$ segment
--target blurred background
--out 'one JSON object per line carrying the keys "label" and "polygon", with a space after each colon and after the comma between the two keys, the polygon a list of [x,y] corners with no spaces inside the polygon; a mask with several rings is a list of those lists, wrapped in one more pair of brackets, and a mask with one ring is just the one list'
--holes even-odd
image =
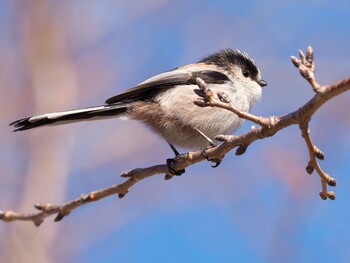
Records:
{"label": "blurred background", "polygon": [[[292,65],[289,57],[310,45],[314,47],[318,81],[322,84],[332,83],[350,75],[350,3],[344,0],[335,1],[232,1],[202,0],[185,1],[153,0],[144,1],[50,0],[1,0],[0,6],[0,209],[34,212],[33,204],[38,202],[60,204],[78,196],[122,181],[118,174],[129,169],[162,163],[173,154],[167,144],[141,124],[116,119],[40,129],[14,133],[8,124],[17,119],[37,114],[102,104],[105,99],[154,75],[181,65],[197,61],[206,55],[223,48],[236,48],[247,51],[256,61],[268,85],[262,100],[252,112],[259,115],[282,115],[297,109],[313,96],[311,88]],[[309,156],[297,127],[289,127],[271,138],[255,142],[242,157],[229,153],[219,168],[212,169],[207,161],[190,167],[183,176],[165,182],[161,174],[138,183],[123,200],[113,197],[79,208],[58,224],[50,217],[38,228],[27,222],[0,223],[0,262],[277,262],[350,262],[350,220],[350,183],[349,172],[350,124],[349,107],[350,93],[346,93],[326,104],[314,117],[311,123],[312,136],[315,143],[327,155],[321,166],[337,180],[336,201],[319,199],[320,181],[316,174],[311,176],[304,172]],[[252,124],[247,122],[239,132],[246,132]]]}

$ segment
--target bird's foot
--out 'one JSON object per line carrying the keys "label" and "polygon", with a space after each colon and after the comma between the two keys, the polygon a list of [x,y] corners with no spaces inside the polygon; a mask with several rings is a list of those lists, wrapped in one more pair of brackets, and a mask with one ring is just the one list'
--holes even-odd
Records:
{"label": "bird's foot", "polygon": [[179,158],[180,159],[183,155],[179,154],[174,157],[176,158],[170,158],[166,160],[167,165],[169,173],[165,175],[165,180],[169,180],[174,176],[180,176],[185,173],[185,169],[177,170],[174,169],[173,166]]}
{"label": "bird's foot", "polygon": [[219,166],[221,164],[222,160],[223,159],[215,159],[209,158],[207,154],[206,155],[206,150],[210,149],[211,148],[216,147],[215,143],[214,145],[210,145],[206,147],[202,147],[201,149],[201,153],[203,157],[207,160],[211,162],[215,162],[215,165],[210,166],[214,168],[215,168]]}

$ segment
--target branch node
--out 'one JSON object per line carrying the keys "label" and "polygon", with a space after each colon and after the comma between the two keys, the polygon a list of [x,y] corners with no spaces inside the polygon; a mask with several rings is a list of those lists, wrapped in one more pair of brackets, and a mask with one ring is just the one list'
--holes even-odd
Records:
{"label": "branch node", "polygon": [[210,105],[210,103],[204,99],[202,98],[197,98],[197,100],[193,102],[198,106],[203,107],[211,106]]}
{"label": "branch node", "polygon": [[311,175],[314,171],[314,167],[311,163],[310,165],[310,161],[306,168],[307,173]]}
{"label": "branch node", "polygon": [[207,83],[202,79],[198,77],[196,79],[196,83],[198,86],[203,92],[205,97],[204,99],[208,102],[210,103],[214,101],[214,98],[212,90],[209,88]]}
{"label": "branch node", "polygon": [[[54,220],[54,222],[58,222],[62,220],[65,216],[69,214],[68,212],[68,214],[64,214],[60,212],[61,213],[58,213]],[[40,224],[37,226],[40,226],[41,222]]]}
{"label": "branch node", "polygon": [[301,63],[299,59],[294,56],[291,56],[290,58],[295,67],[299,68],[297,67],[299,67]]}
{"label": "branch node", "polygon": [[243,155],[246,151],[248,147],[249,146],[245,146],[241,145],[236,149],[235,155],[238,156]]}
{"label": "branch node", "polygon": [[325,158],[325,157],[324,153],[315,146],[314,147],[314,151],[315,157],[319,159],[320,160],[324,160]]}
{"label": "branch node", "polygon": [[128,192],[129,194],[129,189],[124,189],[124,188],[123,186],[121,190],[120,188],[118,195],[118,198],[121,199],[125,197]]}
{"label": "branch node", "polygon": [[118,196],[119,199],[121,199],[125,197],[126,193],[119,193]]}
{"label": "branch node", "polygon": [[298,51],[300,59],[302,64],[305,64],[306,61],[305,56],[302,50],[300,48]]}
{"label": "branch node", "polygon": [[36,227],[39,227],[44,221],[44,219],[35,219],[37,220],[33,220],[35,221],[33,222]]}
{"label": "branch node", "polygon": [[122,172],[120,176],[124,178],[128,178],[132,177],[133,173],[131,172],[134,170],[130,170]]}
{"label": "branch node", "polygon": [[165,174],[164,179],[165,180],[169,180],[173,178],[173,175],[169,174]]}
{"label": "branch node", "polygon": [[44,210],[44,205],[43,205],[39,203],[35,204],[34,203],[34,208],[41,211]]}
{"label": "branch node", "polygon": [[331,177],[327,174],[325,174],[329,177],[329,181],[326,183],[330,186],[335,187],[336,185],[336,179],[335,179]]}
{"label": "branch node", "polygon": [[96,193],[92,192],[88,195],[88,199],[85,201],[94,200],[95,198],[95,194]]}
{"label": "branch node", "polygon": [[87,201],[91,199],[90,196],[92,194],[81,194],[79,198],[79,202],[83,202]]}
{"label": "branch node", "polygon": [[327,197],[332,200],[335,200],[336,197],[333,191],[329,191],[328,193],[327,191]]}
{"label": "branch node", "polygon": [[231,101],[231,100],[228,95],[224,92],[218,92],[217,94],[220,101],[226,103],[230,103]]}
{"label": "branch node", "polygon": [[314,63],[314,55],[313,48],[310,46],[308,46],[306,50],[306,60],[310,65],[311,68],[313,61]]}
{"label": "branch node", "polygon": [[322,191],[321,190],[319,194],[321,198],[321,199],[326,200],[327,198],[327,193],[326,193]]}

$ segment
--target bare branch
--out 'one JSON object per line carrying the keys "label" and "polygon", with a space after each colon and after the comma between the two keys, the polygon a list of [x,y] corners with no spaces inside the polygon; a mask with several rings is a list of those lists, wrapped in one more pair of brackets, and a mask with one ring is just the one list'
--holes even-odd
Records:
{"label": "bare branch", "polygon": [[69,215],[71,211],[85,204],[92,202],[97,201],[103,198],[116,194],[118,194],[119,198],[123,198],[132,186],[139,181],[156,174],[167,173],[169,168],[165,165],[158,165],[147,168],[140,169],[136,169],[129,171],[125,172],[120,176],[125,177],[131,177],[120,184],[113,185],[109,187],[100,190],[94,191],[88,194],[83,194],[78,198],[66,203],[62,205],[42,204],[37,204],[33,206],[37,209],[41,211],[40,212],[28,214],[17,213],[12,211],[0,211],[0,219],[8,222],[16,220],[28,221],[32,221],[36,226],[40,226],[46,217],[56,214],[57,215],[55,219],[56,222],[62,220],[65,216]]}
{"label": "bare branch", "polygon": [[309,153],[310,159],[306,168],[306,171],[310,174],[312,174],[315,169],[321,179],[322,186],[322,190],[320,191],[320,195],[323,200],[327,199],[327,195],[330,199],[334,200],[335,199],[335,195],[332,191],[328,192],[327,189],[327,184],[331,186],[336,186],[336,180],[323,171],[317,161],[316,158],[323,160],[324,156],[323,152],[318,149],[313,143],[310,136],[310,131],[307,124],[305,125],[300,125],[301,132],[307,146]]}
{"label": "bare branch", "polygon": [[[325,103],[334,97],[350,89],[350,78],[344,79],[336,83],[326,86],[321,86],[317,83],[314,72],[315,68],[312,48],[308,47],[306,55],[300,51],[300,60],[292,56],[292,61],[302,75],[311,85],[316,93],[314,97],[297,110],[286,115],[282,116],[262,117],[256,116],[246,112],[242,112],[233,105],[225,94],[217,94],[220,101],[215,99],[213,92],[209,89],[207,84],[200,78],[196,80],[199,87],[205,94],[204,99],[202,98],[195,102],[200,106],[206,106],[219,107],[233,112],[240,117],[251,121],[259,125],[259,127],[252,127],[247,133],[240,135],[218,135],[216,139],[224,143],[206,150],[206,155],[212,159],[221,159],[232,149],[237,148],[236,155],[244,154],[248,146],[256,140],[272,136],[282,129],[292,125],[299,125],[309,153],[310,159],[307,168],[307,172],[311,174],[315,170],[321,179],[322,185],[322,189],[320,195],[322,199],[335,199],[334,193],[327,190],[327,185],[336,186],[336,181],[321,169],[316,159],[324,160],[324,155],[312,142],[308,125],[314,113]],[[64,204],[55,206],[50,204],[40,205],[34,205],[40,212],[29,214],[24,214],[11,211],[0,212],[0,218],[4,221],[12,221],[17,220],[30,221],[38,226],[48,217],[55,214],[56,218],[55,221],[59,221],[75,209],[88,203],[116,194],[121,198],[127,194],[133,185],[146,178],[158,174],[170,174],[167,164],[160,164],[145,168],[138,168],[124,173],[120,176],[128,178],[124,182],[99,190],[95,191]],[[180,170],[201,161],[205,160],[200,150],[193,152],[189,152],[176,158],[171,167],[175,170]],[[171,179],[170,175],[164,179]]]}
{"label": "bare branch", "polygon": [[314,54],[313,50],[311,46],[308,46],[307,50],[306,51],[306,56],[301,49],[300,51],[299,49],[299,55],[300,59],[296,58],[295,56],[291,56],[291,59],[294,65],[298,68],[300,73],[310,84],[315,92],[318,92],[319,88],[321,87],[316,80],[314,75],[316,66],[315,67],[314,58]]}
{"label": "bare branch", "polygon": [[206,106],[217,107],[229,110],[236,114],[241,118],[243,118],[247,120],[249,120],[259,125],[263,126],[267,126],[274,125],[274,117],[265,118],[265,117],[256,116],[247,112],[245,112],[240,110],[229,101],[228,98],[227,94],[223,93],[217,94],[221,101],[218,100],[214,98],[214,94],[213,93],[209,88],[206,82],[200,78],[196,78],[196,82],[199,88],[203,91],[205,96],[204,99],[198,99],[195,103],[200,106]]}

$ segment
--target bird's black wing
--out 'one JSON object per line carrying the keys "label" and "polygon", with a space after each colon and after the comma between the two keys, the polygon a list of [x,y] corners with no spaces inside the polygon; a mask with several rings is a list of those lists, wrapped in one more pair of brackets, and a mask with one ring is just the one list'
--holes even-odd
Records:
{"label": "bird's black wing", "polygon": [[153,97],[155,93],[162,89],[170,88],[177,85],[191,85],[196,84],[196,78],[199,77],[203,79],[206,83],[211,84],[222,84],[225,82],[230,81],[228,77],[224,74],[220,72],[211,70],[193,71],[194,72],[178,69],[177,69],[157,75],[143,82],[138,85],[112,97],[106,100],[106,104],[111,104],[121,102],[128,102],[138,100],[142,100],[147,99]]}

